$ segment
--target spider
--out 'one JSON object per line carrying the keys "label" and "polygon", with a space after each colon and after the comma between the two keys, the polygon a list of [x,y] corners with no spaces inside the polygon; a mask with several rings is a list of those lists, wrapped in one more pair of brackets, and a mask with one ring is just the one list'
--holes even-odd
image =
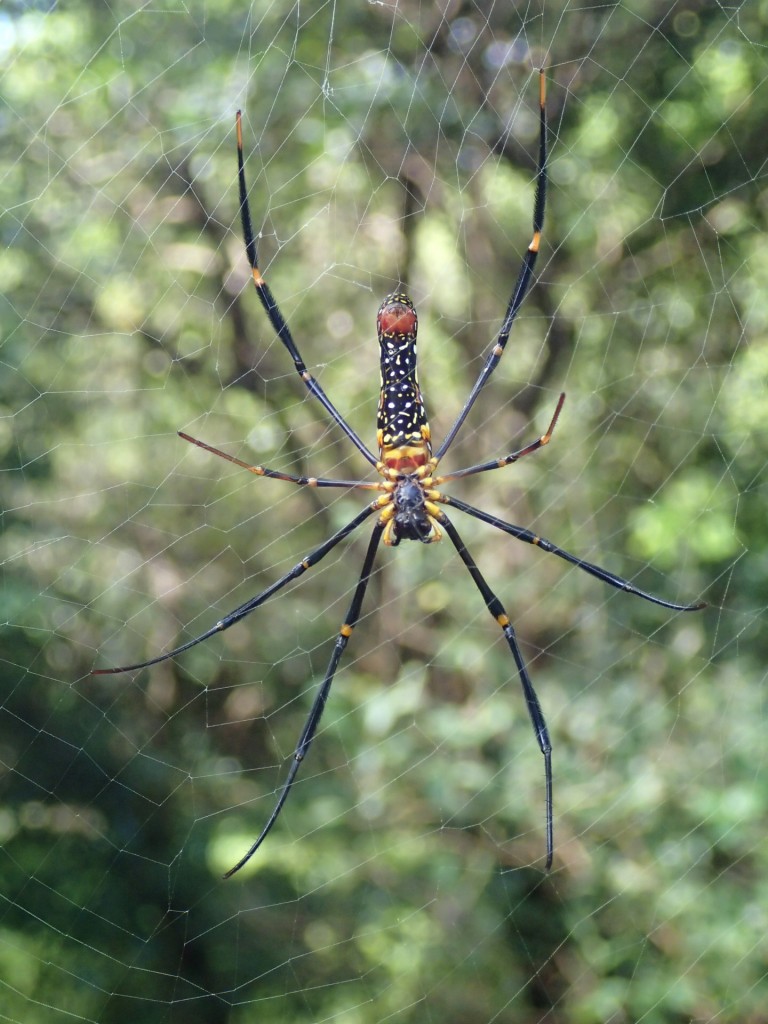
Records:
{"label": "spider", "polygon": [[142,662],[119,667],[94,670],[94,674],[112,674],[139,670],[166,661],[232,627],[318,563],[367,520],[373,519],[374,525],[349,608],[337,636],[323,682],[314,699],[273,811],[253,844],[224,877],[229,879],[251,859],[272,829],[281,812],[316,734],[340,660],[358,621],[379,545],[395,547],[405,540],[433,544],[448,536],[509,646],[522,687],[524,700],[545,764],[545,790],[546,870],[552,866],[553,852],[552,746],[542,709],[506,611],[481,572],[443,507],[454,508],[523,542],[552,553],[612,587],[674,611],[692,611],[704,608],[704,603],[678,604],[647,593],[614,573],[582,559],[524,527],[517,526],[441,491],[443,483],[509,466],[550,443],[566,396],[561,393],[546,432],[529,444],[505,456],[437,476],[436,471],[504,353],[513,323],[530,286],[542,236],[547,180],[547,132],[545,71],[539,70],[540,128],[532,236],[513,288],[499,334],[457,418],[433,455],[428,421],[418,381],[416,361],[417,315],[412,300],[400,290],[386,296],[377,316],[381,382],[377,421],[378,457],[372,453],[332,403],[318,381],[309,372],[276,301],[259,268],[256,241],[251,220],[244,165],[241,111],[236,116],[239,199],[245,247],[256,291],[274,331],[290,355],[303,384],[381,478],[375,482],[298,476],[247,463],[183,432],[178,433],[185,440],[254,474],[303,486],[375,491],[378,495],[355,516],[274,583],[224,616],[205,632],[165,653]]}

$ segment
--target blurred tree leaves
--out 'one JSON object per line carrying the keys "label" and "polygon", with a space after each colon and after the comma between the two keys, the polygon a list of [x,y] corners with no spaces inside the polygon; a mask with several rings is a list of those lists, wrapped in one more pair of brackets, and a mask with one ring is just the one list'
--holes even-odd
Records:
{"label": "blurred tree leaves", "polygon": [[[80,1],[64,5],[6,3],[0,13],[5,146],[0,154],[3,530],[4,680],[2,718],[4,896],[2,960],[8,1019],[42,1023],[65,1012],[98,1021],[423,1020],[425,1012],[446,1021],[761,1020],[765,969],[764,734],[765,499],[764,10],[664,4],[522,10],[340,4],[318,8],[209,2],[202,8]],[[177,429],[288,472],[357,475],[364,469],[304,392],[249,287],[237,217],[233,112],[243,107],[251,198],[266,272],[312,369],[361,435],[372,442],[378,375],[372,319],[382,295],[402,281],[419,302],[421,377],[436,437],[452,422],[493,338],[530,231],[536,128],[536,66],[547,54],[552,182],[539,275],[498,373],[444,465],[500,455],[543,430],[561,388],[569,397],[552,446],[519,466],[456,486],[473,503],[515,520],[675,601],[706,595],[712,607],[700,616],[666,616],[472,522],[458,525],[514,620],[555,740],[556,868],[543,879],[543,771],[506,646],[448,547],[385,552],[316,743],[270,846],[227,886],[217,877],[246,849],[270,810],[362,559],[363,536],[229,634],[136,678],[90,679],[90,667],[144,658],[195,634],[279,576],[360,507],[353,498],[257,480],[182,444]]]}

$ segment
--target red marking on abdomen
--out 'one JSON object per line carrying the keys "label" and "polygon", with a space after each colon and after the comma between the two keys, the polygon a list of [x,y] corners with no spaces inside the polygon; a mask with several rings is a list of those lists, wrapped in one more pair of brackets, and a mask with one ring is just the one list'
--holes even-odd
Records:
{"label": "red marking on abdomen", "polygon": [[428,460],[429,454],[425,450],[414,447],[400,449],[395,449],[390,452],[383,454],[383,461],[387,468],[400,472],[408,473],[413,471],[424,465]]}
{"label": "red marking on abdomen", "polygon": [[380,332],[385,335],[394,334],[410,335],[415,331],[417,323],[416,313],[405,305],[398,303],[394,303],[380,312],[378,319]]}

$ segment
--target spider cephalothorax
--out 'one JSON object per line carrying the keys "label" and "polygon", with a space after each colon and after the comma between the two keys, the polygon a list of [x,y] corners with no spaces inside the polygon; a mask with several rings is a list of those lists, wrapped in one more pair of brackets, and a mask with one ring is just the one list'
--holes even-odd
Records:
{"label": "spider cephalothorax", "polygon": [[414,540],[429,543],[440,540],[442,535],[437,525],[438,518],[442,514],[438,508],[428,500],[426,488],[416,475],[407,475],[400,478],[395,484],[392,496],[392,517],[381,515],[386,525],[382,539],[385,544],[396,547],[402,540]]}
{"label": "spider cephalothorax", "polygon": [[443,506],[459,510],[519,540],[553,554],[615,588],[675,611],[693,611],[704,604],[677,604],[644,592],[626,580],[570,553],[528,529],[503,520],[441,491],[442,483],[507,466],[549,443],[565,398],[561,393],[547,431],[528,445],[509,454],[439,476],[435,472],[505,350],[513,322],[529,288],[541,240],[546,192],[546,129],[544,73],[539,74],[540,133],[532,236],[509,300],[499,334],[464,405],[433,456],[430,432],[417,378],[416,357],[417,316],[411,299],[401,292],[392,293],[382,302],[377,320],[380,349],[381,385],[377,426],[378,459],[338,411],[307,368],[258,265],[256,242],[251,222],[245,177],[240,112],[236,120],[240,206],[246,251],[259,298],[274,331],[290,355],[301,380],[380,477],[376,482],[296,476],[241,460],[182,432],[182,438],[258,475],[303,486],[344,488],[379,492],[352,520],[315,548],[282,577],[218,621],[204,633],[150,660],[116,668],[95,670],[96,675],[138,670],[172,658],[242,620],[293,580],[309,570],[364,522],[376,516],[364,560],[347,614],[339,630],[322,684],[317,692],[294,753],[292,763],[273,810],[256,841],[225,877],[231,876],[251,858],[271,830],[293,786],[299,768],[311,746],[342,655],[359,617],[379,544],[395,547],[404,539],[432,543],[446,534],[466,567],[487,608],[502,631],[516,665],[526,706],[545,765],[546,867],[551,865],[553,854],[553,826],[551,744],[545,720],[508,616],[471,556]]}

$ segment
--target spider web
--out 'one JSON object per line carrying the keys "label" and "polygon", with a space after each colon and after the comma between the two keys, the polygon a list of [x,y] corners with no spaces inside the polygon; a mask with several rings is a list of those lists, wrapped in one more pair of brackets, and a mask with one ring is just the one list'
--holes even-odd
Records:
{"label": "spider web", "polygon": [[[0,1017],[11,1022],[490,1021],[764,1021],[766,958],[765,608],[766,250],[764,5],[701,3],[362,4],[5,2],[0,9],[4,72],[2,392],[4,619],[0,747],[3,772]],[[554,738],[555,862],[544,874],[544,772],[508,649],[450,544],[383,551],[313,748],[277,827],[246,869],[226,883],[220,877],[248,848],[270,812],[362,564],[367,529],[234,629],[148,672],[93,678],[89,670],[150,657],[198,634],[288,570],[370,499],[258,479],[178,439],[180,428],[239,457],[296,474],[359,476],[368,468],[304,390],[252,291],[238,223],[233,112],[242,106],[250,193],[263,267],[311,370],[359,434],[373,446],[378,373],[373,317],[383,295],[403,284],[419,306],[421,381],[437,442],[455,417],[493,341],[532,227],[539,64],[547,65],[550,196],[536,279],[499,368],[442,465],[447,470],[512,451],[544,430],[561,389],[569,395],[551,446],[515,466],[446,487],[488,512],[523,525],[673,601],[708,600],[704,613],[679,615],[619,593],[549,556],[455,513],[453,519],[512,619]]]}

